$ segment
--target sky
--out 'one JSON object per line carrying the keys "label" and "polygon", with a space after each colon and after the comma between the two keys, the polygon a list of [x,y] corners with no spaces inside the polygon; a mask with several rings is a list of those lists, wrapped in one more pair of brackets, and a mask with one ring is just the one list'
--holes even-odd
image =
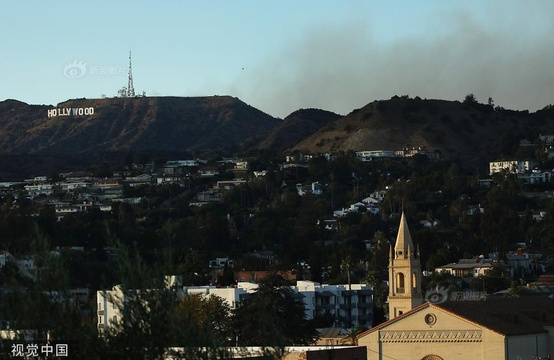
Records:
{"label": "sky", "polygon": [[281,119],[300,108],[319,108],[344,115],[375,100],[388,99],[395,95],[461,101],[469,93],[474,94],[479,102],[486,103],[490,96],[496,105],[511,109],[536,111],[554,102],[554,0],[485,0],[481,1],[427,0],[412,1],[300,0],[265,1],[253,0],[142,1],[138,0],[60,1],[31,0],[3,2],[0,12],[0,99],[16,99],[31,104],[56,104],[72,98],[95,98],[116,96],[119,89],[127,84],[128,58],[131,49],[135,92],[149,96],[196,96],[229,95]]}

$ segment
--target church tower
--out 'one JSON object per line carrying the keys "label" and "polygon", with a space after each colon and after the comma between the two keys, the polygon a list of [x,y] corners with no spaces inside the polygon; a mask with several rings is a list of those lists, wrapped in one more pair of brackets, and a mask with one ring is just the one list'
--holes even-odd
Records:
{"label": "church tower", "polygon": [[390,248],[389,261],[389,295],[388,299],[389,309],[389,320],[406,312],[423,303],[423,298],[421,292],[421,268],[419,252],[419,248],[415,251],[404,213],[402,212],[400,223],[395,246]]}

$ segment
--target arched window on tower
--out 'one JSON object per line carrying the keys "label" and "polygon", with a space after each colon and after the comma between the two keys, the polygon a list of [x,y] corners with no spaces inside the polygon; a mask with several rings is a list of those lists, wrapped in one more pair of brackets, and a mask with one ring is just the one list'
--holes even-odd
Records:
{"label": "arched window on tower", "polygon": [[414,273],[412,275],[412,292],[416,292],[417,290],[418,283],[417,282],[417,275],[418,274]]}
{"label": "arched window on tower", "polygon": [[405,292],[404,287],[405,289],[405,281],[404,274],[402,273],[398,273],[396,277],[396,292],[399,293],[403,293]]}

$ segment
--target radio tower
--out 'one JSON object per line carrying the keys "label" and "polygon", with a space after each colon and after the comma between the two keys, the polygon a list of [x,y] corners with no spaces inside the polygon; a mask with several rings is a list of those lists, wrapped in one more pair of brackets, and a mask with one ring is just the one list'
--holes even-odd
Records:
{"label": "radio tower", "polygon": [[134,90],[132,74],[131,59],[131,49],[129,52],[129,65],[128,80],[127,93],[127,97],[133,97],[135,96],[135,92]]}

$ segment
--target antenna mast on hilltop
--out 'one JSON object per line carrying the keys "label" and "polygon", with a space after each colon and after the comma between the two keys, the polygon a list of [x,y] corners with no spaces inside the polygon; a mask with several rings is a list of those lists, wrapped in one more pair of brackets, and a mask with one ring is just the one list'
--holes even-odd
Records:
{"label": "antenna mast on hilltop", "polygon": [[129,63],[128,80],[127,93],[127,97],[133,97],[135,96],[135,92],[134,90],[132,74],[131,57],[131,49],[129,52]]}

